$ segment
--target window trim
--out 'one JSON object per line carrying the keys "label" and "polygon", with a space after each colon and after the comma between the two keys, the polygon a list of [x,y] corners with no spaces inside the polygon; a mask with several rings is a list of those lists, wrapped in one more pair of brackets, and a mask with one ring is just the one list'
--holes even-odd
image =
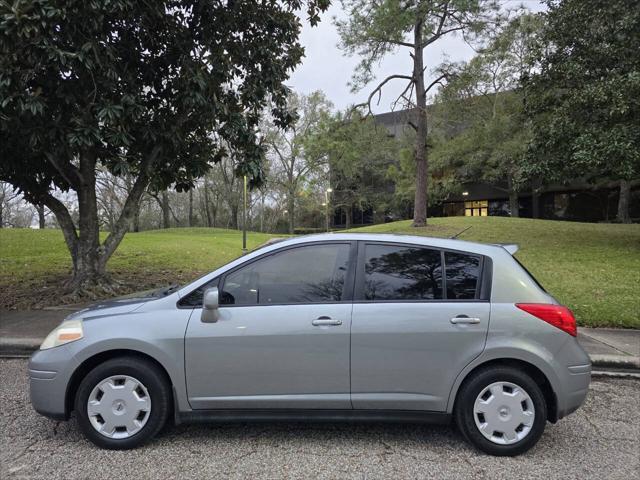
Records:
{"label": "window trim", "polygon": [[[354,281],[353,304],[382,303],[486,303],[490,301],[491,287],[491,271],[488,267],[492,265],[490,258],[481,254],[459,250],[399,241],[397,242],[369,240],[357,240],[357,252],[356,273]],[[441,255],[442,273],[442,286],[443,298],[439,299],[421,299],[409,300],[405,299],[395,300],[368,300],[364,298],[365,258],[365,251],[366,245],[379,245],[416,248],[423,248],[431,250],[439,251]],[[480,258],[478,281],[476,287],[475,299],[450,299],[446,298],[446,264],[444,260],[444,256],[445,252],[469,255]]]}
{"label": "window trim", "polygon": [[197,287],[192,290],[187,294],[182,297],[177,301],[176,306],[179,309],[187,309],[202,308],[202,305],[192,306],[194,305],[185,305],[184,303],[189,297],[206,284],[215,282],[217,283],[216,287],[219,287],[220,283],[221,275],[203,283]]}
{"label": "window trim", "polygon": [[270,306],[305,305],[312,305],[335,304],[352,303],[353,295],[353,278],[355,274],[355,269],[356,241],[342,240],[330,240],[326,241],[319,241],[290,245],[266,253],[257,257],[251,259],[233,268],[226,271],[219,276],[218,287],[221,293],[227,276],[246,266],[274,255],[282,253],[288,250],[313,246],[340,245],[349,245],[348,260],[348,268],[345,277],[345,284],[343,288],[343,298],[339,301],[333,301],[311,302],[304,303],[298,302],[289,302],[262,304],[241,305],[229,304],[221,304],[219,308],[269,307]]}

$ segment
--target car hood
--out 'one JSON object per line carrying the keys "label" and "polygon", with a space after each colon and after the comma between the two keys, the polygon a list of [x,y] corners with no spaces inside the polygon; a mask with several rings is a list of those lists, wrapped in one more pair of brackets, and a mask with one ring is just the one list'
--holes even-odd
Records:
{"label": "car hood", "polygon": [[133,294],[100,301],[90,305],[83,309],[73,313],[66,318],[66,320],[73,319],[79,319],[86,320],[124,314],[132,312],[148,302],[159,300],[159,297],[153,295],[153,291],[146,291],[144,292],[138,292]]}

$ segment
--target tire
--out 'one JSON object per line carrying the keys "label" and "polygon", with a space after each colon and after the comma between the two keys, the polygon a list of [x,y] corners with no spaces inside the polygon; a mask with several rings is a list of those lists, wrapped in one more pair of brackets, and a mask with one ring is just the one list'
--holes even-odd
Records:
{"label": "tire", "polygon": [[[85,436],[98,447],[109,449],[130,449],[140,446],[155,436],[166,423],[172,403],[170,386],[165,374],[152,361],[132,356],[124,356],[108,360],[91,370],[82,380],[76,393],[75,402],[75,410],[78,422]],[[91,396],[92,406],[88,406]],[[107,420],[111,423],[102,418],[102,412]],[[102,428],[103,433],[97,429]],[[116,426],[120,424],[128,426]]]}
{"label": "tire", "polygon": [[515,456],[526,452],[536,444],[544,431],[547,417],[546,401],[540,387],[529,375],[513,367],[495,366],[480,370],[465,380],[457,395],[454,413],[457,426],[467,441],[480,450],[493,456]]}

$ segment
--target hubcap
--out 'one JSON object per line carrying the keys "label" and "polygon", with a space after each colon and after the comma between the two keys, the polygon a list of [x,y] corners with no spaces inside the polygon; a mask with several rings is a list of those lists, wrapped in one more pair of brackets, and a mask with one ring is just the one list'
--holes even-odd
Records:
{"label": "hubcap", "polygon": [[533,403],[528,393],[518,385],[508,382],[495,382],[483,389],[478,396],[474,405],[474,419],[477,427],[484,437],[496,444],[505,445],[514,444],[527,436],[531,430],[535,417],[535,411]]}
{"label": "hubcap", "polygon": [[121,439],[131,437],[142,429],[148,420],[151,410],[151,399],[145,386],[138,380],[129,376],[119,375],[106,378],[96,385],[89,396],[87,403],[87,412],[91,425],[100,433],[108,438]]}

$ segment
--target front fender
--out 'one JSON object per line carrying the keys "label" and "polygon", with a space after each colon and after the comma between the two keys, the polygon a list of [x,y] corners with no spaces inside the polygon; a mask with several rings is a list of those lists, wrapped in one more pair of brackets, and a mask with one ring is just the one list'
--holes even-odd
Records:
{"label": "front fender", "polygon": [[73,357],[73,362],[78,368],[95,356],[118,350],[124,350],[141,353],[150,357],[159,363],[166,370],[176,393],[177,406],[179,410],[190,410],[187,398],[184,370],[184,337],[188,321],[192,311],[172,308],[168,310],[138,311],[107,318],[91,319],[83,321],[84,338],[80,341],[69,344],[69,351]]}

